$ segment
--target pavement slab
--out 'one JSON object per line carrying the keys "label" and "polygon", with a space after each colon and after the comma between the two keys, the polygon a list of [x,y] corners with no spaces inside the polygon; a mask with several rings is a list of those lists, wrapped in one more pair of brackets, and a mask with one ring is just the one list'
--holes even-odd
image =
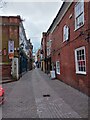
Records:
{"label": "pavement slab", "polygon": [[50,77],[39,69],[35,69],[31,71],[29,71],[22,76],[19,81],[14,82],[5,84],[3,84],[3,88],[5,89],[5,103],[2,107],[2,117],[5,118],[38,118],[36,119],[45,118],[52,118],[50,119],[56,118],[60,119],[65,118],[70,118],[72,119],[77,118],[79,119],[84,118],[88,118],[88,96],[71,87],[60,81],[56,79],[55,80],[51,80]]}
{"label": "pavement slab", "polygon": [[[76,112],[66,103],[65,102],[62,98],[60,98],[57,94],[53,89],[53,88],[50,87],[45,80],[43,80],[44,78],[39,75],[38,74],[36,70],[35,73],[36,71],[35,75],[33,74],[32,73],[33,78],[32,76],[33,80],[32,79],[33,84],[33,87],[35,98],[36,103],[37,107],[37,112],[39,116],[39,118],[81,118],[81,116]],[[48,94],[51,96],[49,97],[43,97],[43,95],[47,95]]]}

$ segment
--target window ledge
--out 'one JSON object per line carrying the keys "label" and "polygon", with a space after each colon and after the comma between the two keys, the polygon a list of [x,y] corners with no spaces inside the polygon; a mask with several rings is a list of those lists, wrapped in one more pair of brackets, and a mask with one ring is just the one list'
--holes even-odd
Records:
{"label": "window ledge", "polygon": [[56,73],[59,74],[60,76],[60,73]]}
{"label": "window ledge", "polygon": [[86,72],[76,72],[76,74],[79,74],[86,75]]}
{"label": "window ledge", "polygon": [[79,27],[74,29],[74,31],[76,31],[85,25],[83,24]]}
{"label": "window ledge", "polygon": [[66,40],[61,43],[66,43],[70,40]]}

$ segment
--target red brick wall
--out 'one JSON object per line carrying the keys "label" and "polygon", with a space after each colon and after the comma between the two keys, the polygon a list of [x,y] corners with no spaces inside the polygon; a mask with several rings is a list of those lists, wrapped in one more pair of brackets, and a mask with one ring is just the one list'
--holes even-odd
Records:
{"label": "red brick wall", "polygon": [[89,42],[88,49],[88,82],[89,92],[89,96],[90,94],[90,44]]}
{"label": "red brick wall", "polygon": [[46,33],[43,33],[43,55],[45,59],[46,53]]}
{"label": "red brick wall", "polygon": [[[85,3],[85,9],[84,7],[85,13],[84,12],[85,18],[85,22],[84,26],[79,29],[75,31],[75,20],[74,11],[74,7],[76,3],[73,3],[70,7],[68,11],[67,11],[65,15],[52,34],[52,62],[56,63],[57,60],[61,61],[60,62],[60,75],[57,75],[57,78],[74,87],[78,89],[87,94],[88,94],[88,83],[90,80],[90,71],[88,66],[90,66],[90,42],[89,44],[86,40],[85,42],[85,37],[81,36],[78,35],[80,35],[80,31],[84,30],[84,31],[88,29],[88,22],[89,18],[88,14],[88,3]],[[75,49],[83,46],[85,46],[86,56],[86,73],[88,74],[84,75],[80,74],[76,74],[75,59]],[[70,37],[69,41],[65,42],[63,42],[63,27],[65,24],[69,26],[70,30]],[[72,18],[71,19],[69,18],[70,14],[72,14]]]}
{"label": "red brick wall", "polygon": [[[11,64],[10,66],[11,60],[9,59],[8,52],[8,42],[10,39],[14,40],[14,48],[18,48],[19,46],[19,29],[20,17],[16,16],[3,16],[2,19],[2,23],[4,23],[4,25],[2,27],[2,51],[5,47],[6,49],[6,55],[3,54],[2,57],[2,62],[4,65],[2,67],[2,77],[10,77],[11,75]],[[18,56],[19,54],[16,49],[14,52],[14,56]]]}
{"label": "red brick wall", "polygon": [[40,48],[37,53],[37,61],[40,62]]}
{"label": "red brick wall", "polygon": [[2,77],[2,66],[0,64],[0,77]]}
{"label": "red brick wall", "polygon": [[[19,29],[20,17],[15,16],[17,17],[12,16],[8,17],[3,16],[2,19],[2,21],[5,25],[2,26],[2,49],[6,48],[7,55],[6,56],[2,56],[2,58],[3,60],[1,61],[5,62],[9,62],[8,55],[8,42],[10,39],[14,40],[14,47],[17,48],[19,47]],[[18,56],[18,52],[16,51],[14,51],[14,55],[17,56]]]}
{"label": "red brick wall", "polygon": [[11,77],[11,65],[2,65],[2,79],[3,79],[7,77]]}
{"label": "red brick wall", "polygon": [[[89,38],[88,51],[88,81],[89,93],[90,95],[90,38]],[[89,35],[90,37],[90,2],[89,0],[88,9],[88,23]]]}

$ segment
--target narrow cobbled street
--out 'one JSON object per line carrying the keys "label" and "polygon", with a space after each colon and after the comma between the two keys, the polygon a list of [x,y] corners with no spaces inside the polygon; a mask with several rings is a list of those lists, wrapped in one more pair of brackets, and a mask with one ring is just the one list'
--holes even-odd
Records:
{"label": "narrow cobbled street", "polygon": [[5,118],[87,118],[88,116],[88,97],[84,94],[75,89],[56,79],[55,80],[51,80],[50,77],[39,69],[35,69],[33,70],[28,72],[24,74],[20,80],[15,82],[4,84],[3,83],[3,87],[5,90],[5,102],[3,106],[2,107],[2,117]]}

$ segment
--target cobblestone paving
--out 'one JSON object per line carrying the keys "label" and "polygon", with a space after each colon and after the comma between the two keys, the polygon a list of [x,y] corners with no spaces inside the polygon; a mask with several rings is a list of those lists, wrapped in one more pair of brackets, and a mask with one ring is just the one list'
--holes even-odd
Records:
{"label": "cobblestone paving", "polygon": [[[82,93],[63,83],[58,80],[51,80],[46,74],[42,72],[38,69],[36,69],[26,73],[19,81],[12,83],[4,84],[3,86],[5,90],[6,96],[5,94],[6,98],[5,103],[2,108],[2,114],[3,118],[60,118],[87,118],[88,116],[88,97]],[[49,96],[45,97],[42,95],[51,95]]]}

